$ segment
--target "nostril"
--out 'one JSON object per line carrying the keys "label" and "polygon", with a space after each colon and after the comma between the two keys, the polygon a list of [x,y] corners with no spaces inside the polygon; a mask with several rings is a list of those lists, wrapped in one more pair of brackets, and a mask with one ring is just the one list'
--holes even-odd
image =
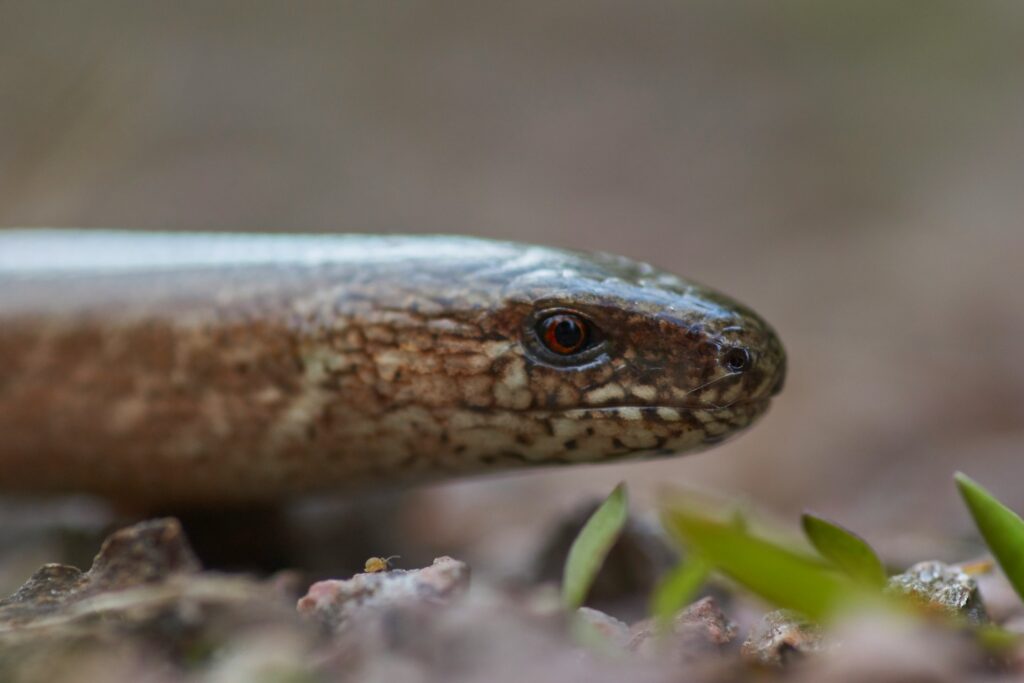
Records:
{"label": "nostril", "polygon": [[723,362],[726,368],[732,372],[742,372],[750,365],[750,354],[746,349],[739,347],[734,347],[726,351],[723,357]]}

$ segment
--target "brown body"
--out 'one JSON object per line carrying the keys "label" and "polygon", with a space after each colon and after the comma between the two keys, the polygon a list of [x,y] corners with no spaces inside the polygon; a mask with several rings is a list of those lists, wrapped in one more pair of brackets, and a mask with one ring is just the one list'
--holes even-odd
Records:
{"label": "brown body", "polygon": [[[33,492],[82,491],[150,503],[267,500],[308,492],[435,478],[524,465],[610,460],[624,456],[683,452],[720,440],[761,414],[784,375],[784,354],[770,327],[742,306],[699,286],[624,259],[475,239],[440,237],[267,236],[13,230],[0,235],[0,490]],[[573,310],[592,322],[601,342],[578,357],[559,358],[543,347],[535,332],[537,316],[551,310]],[[752,360],[740,373],[723,366],[723,353],[742,347]]]}

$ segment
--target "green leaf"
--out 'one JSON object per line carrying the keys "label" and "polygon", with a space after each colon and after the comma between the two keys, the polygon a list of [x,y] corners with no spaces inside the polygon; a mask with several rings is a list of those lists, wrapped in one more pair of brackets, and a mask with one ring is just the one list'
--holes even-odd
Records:
{"label": "green leaf", "polygon": [[801,518],[803,529],[808,539],[819,553],[851,578],[871,586],[882,588],[886,581],[886,573],[883,565],[876,553],[866,541],[852,532],[837,524],[812,514],[805,512]]}
{"label": "green leaf", "polygon": [[563,603],[568,610],[575,610],[581,606],[608,553],[616,541],[627,519],[628,499],[625,484],[621,482],[590,517],[571,546],[564,569],[562,591]]}
{"label": "green leaf", "polygon": [[667,624],[676,614],[690,603],[709,575],[711,568],[707,562],[692,552],[689,558],[681,562],[660,580],[652,595],[650,609],[652,615],[660,625]]}
{"label": "green leaf", "polygon": [[667,510],[664,517],[667,530],[719,570],[752,592],[777,606],[795,610],[813,619],[824,619],[863,594],[853,582],[808,558],[791,550],[751,535],[747,532],[736,528],[732,522],[716,520],[692,511],[680,508]]}
{"label": "green leaf", "polygon": [[1017,650],[1021,642],[1020,634],[1006,630],[995,624],[986,624],[976,629],[976,636],[979,642],[990,654],[1003,655],[1008,655]]}
{"label": "green leaf", "polygon": [[1024,598],[1024,520],[1017,514],[1001,503],[985,489],[961,472],[957,472],[954,477],[959,492],[967,506],[981,535],[1011,584],[1019,596]]}

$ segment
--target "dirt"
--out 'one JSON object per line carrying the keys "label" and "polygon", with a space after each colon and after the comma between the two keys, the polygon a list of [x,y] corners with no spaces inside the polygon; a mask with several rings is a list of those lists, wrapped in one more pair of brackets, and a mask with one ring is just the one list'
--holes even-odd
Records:
{"label": "dirt", "polygon": [[[748,606],[729,600],[724,607],[713,597],[700,598],[665,625],[646,619],[630,624],[588,606],[568,615],[548,583],[509,587],[472,579],[468,564],[445,556],[418,570],[371,563],[373,571],[309,584],[293,571],[264,576],[203,570],[175,518],[149,520],[115,531],[104,541],[89,570],[47,563],[0,605],[0,681],[212,682],[243,681],[568,681],[726,682],[754,675],[793,681],[898,680],[930,681],[997,680],[1024,673],[1024,650],[986,650],[965,626],[954,627],[941,620],[908,619],[891,613],[864,612],[823,627],[790,613],[768,611],[748,629],[733,620]],[[949,595],[961,607],[981,601],[976,583],[955,569],[932,563],[915,567],[890,585],[924,584],[949,607]]]}

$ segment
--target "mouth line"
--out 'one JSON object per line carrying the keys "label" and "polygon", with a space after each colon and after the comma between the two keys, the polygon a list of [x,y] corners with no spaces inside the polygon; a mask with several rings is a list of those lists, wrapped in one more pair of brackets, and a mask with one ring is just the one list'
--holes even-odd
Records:
{"label": "mouth line", "polygon": [[757,413],[763,412],[771,401],[769,397],[742,400],[723,406],[692,406],[621,404],[606,406],[583,407],[558,410],[529,410],[521,412],[526,413],[553,415],[557,414],[570,419],[601,419],[640,420],[653,418],[668,422],[679,421],[695,417],[697,413],[712,415],[740,408],[754,407],[758,408]]}

